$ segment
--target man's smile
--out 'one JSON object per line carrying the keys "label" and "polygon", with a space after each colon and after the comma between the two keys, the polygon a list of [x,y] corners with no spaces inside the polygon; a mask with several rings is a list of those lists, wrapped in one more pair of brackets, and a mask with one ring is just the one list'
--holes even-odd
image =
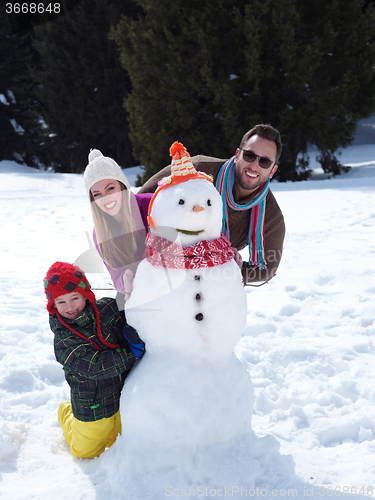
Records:
{"label": "man's smile", "polygon": [[259,175],[255,173],[247,170],[245,170],[245,174],[249,177],[253,178],[257,178],[258,176]]}

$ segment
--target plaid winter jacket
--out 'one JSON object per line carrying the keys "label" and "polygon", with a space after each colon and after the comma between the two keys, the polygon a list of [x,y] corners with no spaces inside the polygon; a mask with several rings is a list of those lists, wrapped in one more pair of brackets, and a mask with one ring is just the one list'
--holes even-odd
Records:
{"label": "plaid winter jacket", "polygon": [[96,302],[101,322],[101,330],[104,340],[112,344],[119,344],[120,347],[115,350],[109,348],[100,342],[96,329],[96,321],[93,306],[89,303],[80,316],[74,320],[64,319],[73,328],[86,337],[92,339],[102,351],[97,350],[92,342],[84,340],[61,323],[56,315],[50,315],[50,326],[55,335],[54,342],[54,348],[57,361],[63,365],[66,380],[71,388],[71,401],[74,416],[81,421],[88,422],[110,417],[118,411],[120,395],[125,379],[136,360],[124,337],[122,330],[126,323],[123,313],[118,310],[115,299],[109,298],[102,298]]}

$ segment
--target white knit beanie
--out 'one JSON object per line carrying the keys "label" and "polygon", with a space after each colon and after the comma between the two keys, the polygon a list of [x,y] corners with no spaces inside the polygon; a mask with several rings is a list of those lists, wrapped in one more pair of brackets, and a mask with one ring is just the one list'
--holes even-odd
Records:
{"label": "white knit beanie", "polygon": [[84,179],[87,191],[88,195],[89,194],[91,187],[97,182],[101,180],[108,179],[116,180],[122,183],[130,190],[130,185],[119,165],[111,158],[103,156],[100,150],[94,149],[90,151],[88,158],[89,162],[84,172]]}

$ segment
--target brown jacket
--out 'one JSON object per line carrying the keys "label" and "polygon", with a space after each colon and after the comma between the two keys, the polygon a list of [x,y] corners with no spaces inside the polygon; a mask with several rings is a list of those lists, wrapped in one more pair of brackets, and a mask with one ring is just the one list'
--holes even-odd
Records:
{"label": "brown jacket", "polygon": [[[250,265],[246,262],[243,263],[242,270],[243,279],[245,284],[255,282],[268,280],[275,275],[281,259],[285,232],[284,218],[275,198],[270,189],[266,198],[265,233],[265,255],[267,263],[267,267],[263,270]],[[230,236],[232,246],[240,250],[244,248],[248,245],[248,235],[250,219],[250,210],[242,211],[238,211],[228,208]],[[220,169],[226,160],[199,155],[192,158],[192,162],[196,169],[212,175],[215,183]],[[137,193],[148,193],[155,192],[159,180],[170,175],[171,171],[170,166],[167,166],[148,180]],[[254,195],[253,193],[249,198],[244,200],[244,203],[248,203]]]}

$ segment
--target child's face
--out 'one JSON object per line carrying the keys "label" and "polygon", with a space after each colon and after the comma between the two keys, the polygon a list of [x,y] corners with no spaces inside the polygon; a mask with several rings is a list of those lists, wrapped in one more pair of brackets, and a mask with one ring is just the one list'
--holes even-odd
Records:
{"label": "child's face", "polygon": [[81,294],[77,292],[72,292],[61,296],[54,300],[54,304],[57,310],[62,317],[69,319],[73,319],[77,318],[80,314],[86,307],[86,298]]}

